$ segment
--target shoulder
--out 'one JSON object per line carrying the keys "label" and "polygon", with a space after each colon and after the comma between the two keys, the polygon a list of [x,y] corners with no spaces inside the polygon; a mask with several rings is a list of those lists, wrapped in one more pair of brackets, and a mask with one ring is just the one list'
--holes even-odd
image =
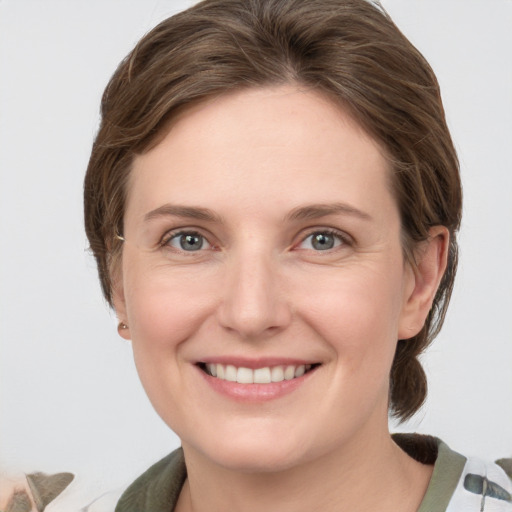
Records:
{"label": "shoulder", "polygon": [[135,509],[138,512],[168,512],[172,510],[177,501],[180,492],[186,477],[186,471],[182,449],[180,448],[162,459],[151,467],[139,477],[128,487],[119,500],[114,512],[133,512]]}
{"label": "shoulder", "polygon": [[456,512],[470,510],[490,512],[512,512],[512,479],[503,466],[510,468],[512,459],[500,459],[500,464],[474,457],[469,457],[466,462],[451,501],[447,512]]}
{"label": "shoulder", "polygon": [[495,462],[489,461],[474,457],[466,457],[449,448],[446,444],[439,439],[430,436],[408,435],[394,436],[395,441],[410,455],[422,462],[429,464],[434,463],[434,469],[430,483],[421,506],[418,512],[512,512],[512,459],[501,459]]}

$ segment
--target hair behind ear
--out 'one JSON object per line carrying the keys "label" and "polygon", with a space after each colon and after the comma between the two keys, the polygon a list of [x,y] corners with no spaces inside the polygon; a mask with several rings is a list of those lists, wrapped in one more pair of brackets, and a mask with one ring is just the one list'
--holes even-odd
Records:
{"label": "hair behind ear", "polygon": [[414,285],[410,293],[405,299],[404,309],[402,315],[398,341],[390,376],[390,410],[393,416],[399,418],[403,421],[409,418],[423,405],[427,395],[427,378],[418,358],[433,338],[429,330],[437,313],[433,307],[446,271],[450,244],[450,235],[448,229],[443,226],[435,226],[429,229],[429,238],[418,244],[414,253],[414,261],[406,264],[411,265],[414,276]]}
{"label": "hair behind ear", "polygon": [[426,375],[424,370],[418,359],[418,347],[413,343],[408,343],[408,340],[399,340],[397,345],[390,376],[390,411],[393,416],[403,421],[407,420],[415,414],[425,402],[428,388]]}

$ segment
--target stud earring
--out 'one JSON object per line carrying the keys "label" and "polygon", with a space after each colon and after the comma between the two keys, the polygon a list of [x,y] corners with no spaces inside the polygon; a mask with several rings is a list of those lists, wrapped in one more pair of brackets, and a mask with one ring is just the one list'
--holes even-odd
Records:
{"label": "stud earring", "polygon": [[121,321],[118,325],[118,332],[120,332],[120,331],[128,329],[128,325],[126,323],[122,322]]}

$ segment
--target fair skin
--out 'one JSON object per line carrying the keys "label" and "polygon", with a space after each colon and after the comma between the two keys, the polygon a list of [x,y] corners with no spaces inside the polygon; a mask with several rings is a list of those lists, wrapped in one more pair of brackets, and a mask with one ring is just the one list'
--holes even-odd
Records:
{"label": "fair skin", "polygon": [[[162,141],[148,152],[135,158],[128,188],[122,263],[115,277],[114,302],[119,319],[129,325],[120,335],[132,340],[137,369],[148,396],[160,416],[181,437],[188,473],[177,511],[273,510],[299,512],[352,510],[413,511],[418,508],[433,470],[404,454],[390,438],[387,422],[389,375],[397,340],[413,336],[421,329],[446,264],[447,229],[432,227],[430,239],[418,249],[416,270],[404,261],[398,208],[390,189],[390,169],[382,149],[345,111],[317,93],[289,86],[234,92],[194,106],[180,115]],[[258,382],[232,382],[231,378]]]}

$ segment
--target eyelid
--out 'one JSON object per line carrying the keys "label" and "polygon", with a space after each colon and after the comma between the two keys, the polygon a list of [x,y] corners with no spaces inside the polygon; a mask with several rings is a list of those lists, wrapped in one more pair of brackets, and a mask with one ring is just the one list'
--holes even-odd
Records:
{"label": "eyelid", "polygon": [[[215,238],[211,233],[204,233],[205,230],[201,228],[190,226],[185,226],[171,229],[165,232],[158,242],[158,248],[172,247],[168,245],[170,240],[181,235],[189,234],[201,236],[210,246],[205,250],[218,249],[218,245],[211,240]],[[305,229],[300,235],[299,242],[292,244],[292,249],[297,249],[308,237],[319,233],[331,235],[341,241],[341,245],[348,246],[352,246],[355,242],[353,238],[345,232],[335,228],[329,227],[316,226]],[[201,252],[206,249],[201,250],[196,252]]]}
{"label": "eyelid", "polygon": [[[318,227],[314,227],[312,228],[308,228],[305,234],[301,235],[301,237],[298,243],[293,246],[297,247],[301,244],[311,236],[315,234],[327,234],[336,238],[341,241],[341,245],[350,246],[354,245],[354,239],[349,235],[345,232],[334,228]],[[334,250],[337,248],[330,249],[330,250],[330,251]],[[327,250],[324,252],[328,252],[329,250]]]}
{"label": "eyelid", "polygon": [[[201,229],[194,227],[181,227],[179,228],[175,228],[165,232],[158,243],[158,248],[170,248],[169,241],[179,236],[184,235],[196,235],[201,237],[207,242],[210,247],[202,250],[215,249],[215,244],[211,240],[212,236],[205,234]],[[172,248],[178,251],[183,252],[188,252],[192,253],[195,251],[181,251],[176,248]],[[200,250],[196,252],[203,252]]]}

